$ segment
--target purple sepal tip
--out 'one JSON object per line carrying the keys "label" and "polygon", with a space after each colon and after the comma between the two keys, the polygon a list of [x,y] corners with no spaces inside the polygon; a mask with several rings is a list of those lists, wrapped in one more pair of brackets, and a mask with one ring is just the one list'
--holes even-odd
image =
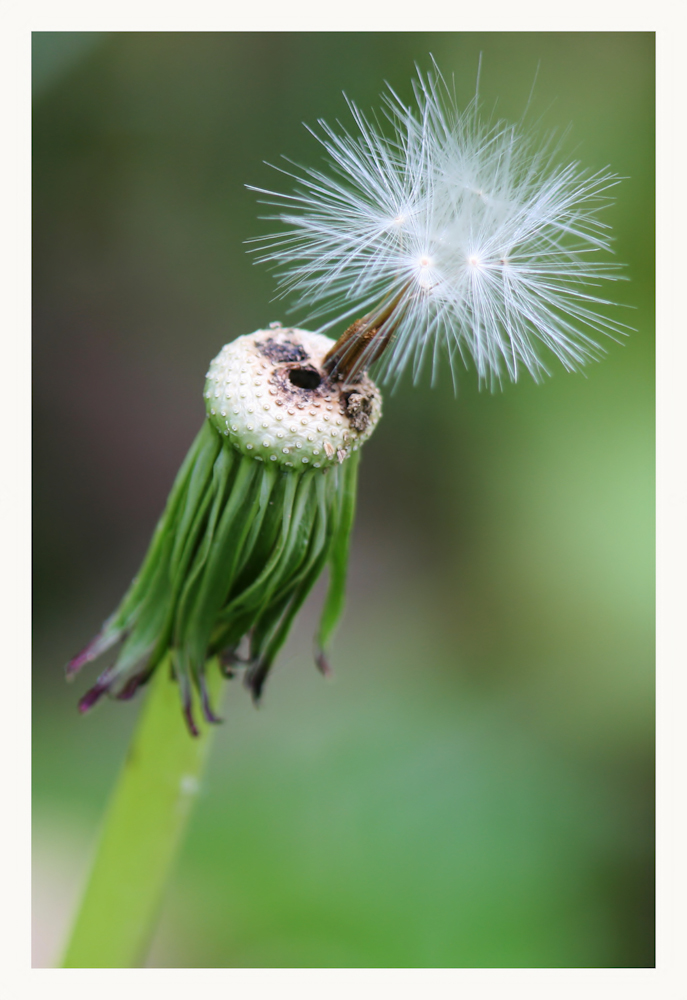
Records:
{"label": "purple sepal tip", "polygon": [[254,705],[258,707],[261,700],[263,687],[267,676],[269,672],[271,664],[260,660],[256,660],[244,676],[244,684],[250,691]]}
{"label": "purple sepal tip", "polygon": [[109,689],[112,683],[112,678],[96,683],[80,700],[78,704],[78,711],[83,714],[90,710],[96,703]]}
{"label": "purple sepal tip", "polygon": [[195,722],[190,702],[183,705],[183,713],[189,730],[192,736],[198,737],[200,734]]}
{"label": "purple sepal tip", "polygon": [[65,669],[67,679],[71,680],[82,668],[87,663],[95,659],[114,645],[120,639],[120,632],[109,633],[103,629],[94,637],[82,651],[69,661]]}
{"label": "purple sepal tip", "polygon": [[324,651],[320,649],[315,653],[315,664],[322,675],[326,677],[330,677],[333,675],[333,671],[331,667]]}
{"label": "purple sepal tip", "polygon": [[210,703],[204,674],[201,674],[199,678],[199,683],[201,698],[201,703],[204,717],[208,723],[215,724],[221,724],[224,720],[213,712]]}
{"label": "purple sepal tip", "polygon": [[140,686],[142,686],[148,679],[147,671],[135,675],[127,681],[120,692],[116,696],[118,700],[127,701],[133,698]]}

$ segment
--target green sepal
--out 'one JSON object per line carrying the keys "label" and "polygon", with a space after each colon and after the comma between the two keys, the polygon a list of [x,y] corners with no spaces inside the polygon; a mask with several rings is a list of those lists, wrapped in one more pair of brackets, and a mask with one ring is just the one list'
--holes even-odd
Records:
{"label": "green sepal", "polygon": [[206,475],[211,472],[220,444],[206,420],[189,450],[175,479],[162,515],[159,520],[142,565],[116,611],[111,619],[113,626],[121,629],[129,627],[134,612],[140,611],[140,603],[149,589],[154,578],[166,569],[171,551],[184,541],[184,518],[178,521],[179,510],[183,507],[189,508],[191,518],[197,506],[196,498],[203,492]]}
{"label": "green sepal", "polygon": [[329,562],[329,583],[316,640],[318,648],[318,657],[326,651],[342,615],[344,607],[351,534],[355,515],[357,492],[357,481],[360,452],[356,451],[339,470],[342,480],[339,494],[340,500],[339,518],[335,534],[332,540]]}
{"label": "green sepal", "polygon": [[[201,538],[206,535],[206,514],[214,493],[208,489],[208,483],[215,475],[215,466],[223,451],[217,435],[206,420],[188,455],[192,459],[187,470],[185,463],[172,489],[172,494],[153,537],[154,561],[146,557],[142,573],[136,579],[117,616],[123,618],[123,627],[130,633],[120,653],[116,666],[122,674],[148,654],[152,654],[148,666],[150,672],[166,654],[173,625],[175,605],[186,578],[189,564]],[[232,456],[227,453],[227,460],[233,461]]]}
{"label": "green sepal", "polygon": [[318,493],[318,521],[307,558],[299,573],[293,579],[286,596],[272,606],[269,616],[265,614],[251,636],[251,650],[256,660],[248,675],[247,682],[252,691],[255,700],[259,699],[264,681],[275,658],[287,639],[293,621],[323,570],[329,553],[326,493],[322,477],[318,477],[316,485]]}
{"label": "green sepal", "polygon": [[174,638],[174,645],[187,651],[192,667],[200,669],[205,660],[212,630],[218,614],[233,580],[246,538],[250,531],[259,487],[258,482],[263,471],[253,459],[241,457],[214,536],[202,565],[202,576],[192,582],[195,591],[192,604],[184,617],[180,611]]}

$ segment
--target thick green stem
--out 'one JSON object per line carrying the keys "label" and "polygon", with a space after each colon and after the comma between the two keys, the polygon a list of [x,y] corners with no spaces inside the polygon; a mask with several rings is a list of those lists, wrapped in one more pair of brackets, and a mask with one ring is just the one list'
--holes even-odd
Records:
{"label": "thick green stem", "polygon": [[[197,792],[211,737],[213,727],[202,722],[198,738],[190,737],[180,710],[178,685],[170,679],[166,661],[155,672],[129,752],[111,799],[90,877],[62,965],[67,968],[133,968],[142,965],[150,942],[163,893]],[[208,671],[208,687],[213,704],[218,704],[223,680],[214,662]]]}

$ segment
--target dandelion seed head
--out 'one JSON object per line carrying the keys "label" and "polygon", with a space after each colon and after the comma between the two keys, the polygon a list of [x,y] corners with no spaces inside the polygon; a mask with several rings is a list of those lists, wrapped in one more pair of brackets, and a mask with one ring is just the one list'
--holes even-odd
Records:
{"label": "dandelion seed head", "polygon": [[326,152],[328,169],[298,168],[283,171],[298,185],[291,195],[254,188],[281,211],[275,217],[287,228],[257,240],[258,260],[273,265],[278,276],[278,297],[294,296],[300,324],[321,320],[320,333],[343,327],[392,303],[385,320],[394,336],[377,363],[377,377],[394,382],[409,368],[416,381],[427,368],[435,378],[443,355],[455,376],[460,365],[475,366],[480,381],[495,386],[505,377],[516,380],[524,369],[536,379],[547,373],[546,354],[552,354],[570,371],[603,354],[598,338],[623,336],[630,328],[605,314],[607,300],[598,293],[600,283],[621,279],[620,265],[593,257],[595,251],[610,251],[610,231],[599,216],[619,178],[607,169],[592,172],[575,163],[559,164],[553,138],[538,145],[523,127],[481,119],[477,98],[461,113],[436,66],[431,73],[415,78],[415,107],[405,106],[391,89],[383,98],[387,130],[348,101],[355,128],[334,130],[321,121],[317,138]]}
{"label": "dandelion seed head", "polygon": [[[356,383],[358,399],[364,400],[363,417],[351,402],[351,386],[329,382],[322,366],[323,359],[334,343],[330,338],[299,329],[273,326],[238,338],[224,346],[211,365],[207,382],[211,384],[217,372],[242,361],[249,376],[249,391],[257,395],[255,374],[260,370],[275,392],[274,396],[267,395],[268,403],[261,405],[259,421],[252,416],[255,410],[249,395],[243,405],[236,409],[236,421],[220,420],[213,407],[208,404],[209,418],[217,429],[232,433],[231,443],[239,452],[284,466],[294,466],[290,459],[294,450],[299,451],[305,465],[318,458],[318,468],[337,464],[333,446],[327,452],[328,437],[341,437],[341,432],[321,424],[318,414],[324,404],[333,398],[340,415],[337,421],[353,444],[369,437],[381,416],[381,395],[371,379],[363,376]],[[285,404],[292,419],[285,422],[283,411]],[[344,458],[351,452],[346,446]]]}

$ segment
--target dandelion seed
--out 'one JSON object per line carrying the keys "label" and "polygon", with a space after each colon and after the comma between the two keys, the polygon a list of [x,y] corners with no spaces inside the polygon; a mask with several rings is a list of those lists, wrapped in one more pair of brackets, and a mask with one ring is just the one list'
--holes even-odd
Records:
{"label": "dandelion seed", "polygon": [[276,216],[288,229],[256,240],[260,260],[276,267],[280,296],[296,293],[296,309],[307,310],[303,323],[327,316],[320,333],[363,316],[355,331],[329,363],[333,370],[342,365],[349,376],[378,360],[378,377],[394,382],[409,368],[416,381],[426,366],[435,378],[441,354],[447,357],[455,380],[459,364],[473,362],[480,380],[494,386],[505,376],[515,381],[524,368],[537,380],[548,371],[545,355],[552,354],[570,371],[603,354],[598,337],[624,335],[630,328],[603,314],[608,301],[594,291],[601,281],[620,279],[619,264],[589,259],[594,252],[610,250],[609,229],[598,217],[619,177],[606,169],[591,173],[576,163],[557,166],[552,138],[538,148],[522,127],[481,121],[477,97],[461,115],[438,68],[415,81],[416,108],[406,107],[391,89],[383,98],[389,136],[349,101],[355,131],[334,130],[320,120],[320,134],[313,132],[328,156],[329,173],[314,169],[281,170],[299,184],[292,195],[251,187],[282,211]]}

